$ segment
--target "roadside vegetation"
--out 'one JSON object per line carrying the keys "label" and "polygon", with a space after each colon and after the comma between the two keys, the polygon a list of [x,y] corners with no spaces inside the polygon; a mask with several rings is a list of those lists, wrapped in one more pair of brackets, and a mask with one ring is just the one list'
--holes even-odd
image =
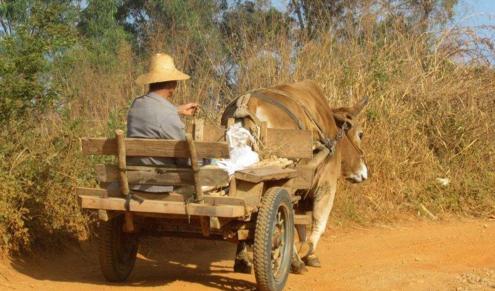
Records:
{"label": "roadside vegetation", "polygon": [[361,119],[365,132],[364,145],[371,173],[370,181],[357,186],[341,182],[331,220],[335,223],[354,222],[359,223],[390,222],[404,217],[489,216],[495,214],[495,82],[493,38],[485,37],[479,31],[493,32],[492,27],[470,29],[458,27],[453,22],[456,0],[426,0],[348,1],[293,0],[281,12],[272,7],[269,1],[178,0],[160,1],[103,0],[95,1],[57,1],[20,0],[0,2],[0,248],[7,253],[28,251],[35,247],[53,247],[66,240],[83,239],[90,236],[93,217],[79,209],[74,189],[78,185],[96,185],[92,166],[96,161],[80,154],[78,138],[84,136],[111,136],[115,128],[125,128],[126,110],[134,98],[145,91],[133,82],[145,68],[150,55],[157,52],[166,52],[174,56],[177,67],[191,75],[191,80],[180,84],[176,102],[197,101],[202,105],[201,115],[214,121],[229,100],[252,89],[305,79],[313,79],[320,84],[332,106],[348,105],[365,95],[370,96],[370,103]]}

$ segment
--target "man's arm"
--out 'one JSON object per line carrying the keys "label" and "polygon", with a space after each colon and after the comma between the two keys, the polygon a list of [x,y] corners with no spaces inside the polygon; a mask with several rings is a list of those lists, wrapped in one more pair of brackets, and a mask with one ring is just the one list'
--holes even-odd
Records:
{"label": "man's arm", "polygon": [[197,103],[188,103],[186,104],[177,106],[177,112],[181,115],[187,116],[191,116],[194,115],[199,108],[199,104]]}

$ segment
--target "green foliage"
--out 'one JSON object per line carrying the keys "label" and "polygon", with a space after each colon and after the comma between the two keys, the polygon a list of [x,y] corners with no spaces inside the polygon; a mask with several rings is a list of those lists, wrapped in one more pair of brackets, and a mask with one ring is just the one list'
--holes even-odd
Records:
{"label": "green foliage", "polygon": [[90,58],[90,62],[108,72],[113,69],[117,65],[115,56],[121,47],[127,40],[127,34],[122,26],[117,22],[116,16],[120,1],[112,0],[92,0],[87,2],[87,6],[81,13],[81,19],[78,26],[83,36],[82,41],[86,49],[85,56]]}
{"label": "green foliage", "polygon": [[73,25],[74,21],[73,5],[62,2],[26,1],[8,1],[2,5],[0,10],[3,30],[3,34],[0,40],[0,97],[0,120],[5,120],[16,117],[20,117],[33,111],[41,112],[48,108],[59,96],[57,85],[53,83],[50,73],[57,58],[69,47],[75,43],[76,37]]}

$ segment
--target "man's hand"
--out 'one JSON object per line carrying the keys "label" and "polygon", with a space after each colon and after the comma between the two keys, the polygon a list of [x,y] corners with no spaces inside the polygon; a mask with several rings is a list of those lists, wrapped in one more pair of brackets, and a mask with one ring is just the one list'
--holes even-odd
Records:
{"label": "man's hand", "polygon": [[199,107],[199,104],[197,103],[186,103],[188,104],[181,105],[177,107],[177,110],[179,114],[186,116],[192,116],[196,111]]}

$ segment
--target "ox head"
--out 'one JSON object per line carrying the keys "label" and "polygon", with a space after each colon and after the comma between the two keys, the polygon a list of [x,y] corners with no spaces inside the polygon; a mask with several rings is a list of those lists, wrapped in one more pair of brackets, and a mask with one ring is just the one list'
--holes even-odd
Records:
{"label": "ox head", "polygon": [[361,147],[361,143],[363,138],[363,133],[362,129],[357,122],[357,118],[359,114],[368,102],[368,98],[365,97],[352,107],[342,107],[333,110],[335,120],[339,129],[343,128],[344,126],[347,128],[346,133],[340,143],[342,163],[342,176],[347,180],[354,183],[359,183],[365,181],[368,177],[368,168],[364,158],[364,153]]}

